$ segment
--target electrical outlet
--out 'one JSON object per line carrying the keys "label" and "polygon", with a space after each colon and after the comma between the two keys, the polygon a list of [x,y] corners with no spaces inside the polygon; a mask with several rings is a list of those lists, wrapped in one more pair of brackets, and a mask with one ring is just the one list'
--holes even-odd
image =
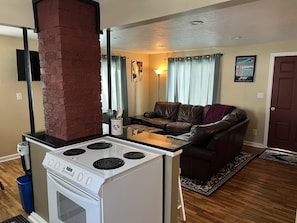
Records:
{"label": "electrical outlet", "polygon": [[252,132],[253,136],[257,136],[257,129],[253,129]]}

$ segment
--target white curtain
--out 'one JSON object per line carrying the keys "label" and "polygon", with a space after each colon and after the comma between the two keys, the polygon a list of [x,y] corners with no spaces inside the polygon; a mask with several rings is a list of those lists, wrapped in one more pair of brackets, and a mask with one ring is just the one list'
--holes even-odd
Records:
{"label": "white curtain", "polygon": [[184,104],[201,105],[211,104],[219,102],[220,82],[220,62],[221,54],[213,54],[215,55],[196,56],[192,57],[178,58],[169,58],[168,61],[167,86],[166,93],[167,101],[176,102],[180,102]]}
{"label": "white curtain", "polygon": [[111,100],[111,105],[107,102],[109,101],[108,80],[107,57],[105,55],[101,57],[101,74],[102,90],[101,94],[102,102],[102,113],[106,113],[110,107],[113,110],[124,109],[124,116],[123,114],[124,121],[124,125],[128,119],[127,115],[128,113],[128,103],[127,92],[126,69],[126,58],[118,56],[112,56],[111,59],[111,96],[110,94]]}

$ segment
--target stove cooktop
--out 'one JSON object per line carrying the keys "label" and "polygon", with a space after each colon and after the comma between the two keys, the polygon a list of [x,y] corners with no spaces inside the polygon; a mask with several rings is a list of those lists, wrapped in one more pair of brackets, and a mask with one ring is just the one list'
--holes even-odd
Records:
{"label": "stove cooktop", "polygon": [[[114,157],[108,157],[106,158],[101,158],[97,160],[93,163],[93,165],[96,169],[100,169],[107,170],[119,168],[125,164],[125,162],[122,158]],[[111,147],[112,147],[112,143],[108,143],[104,141],[100,142],[97,142],[86,146],[87,148],[88,149],[77,148],[73,148],[65,150],[63,153],[64,156],[78,156],[86,152],[88,150],[86,149],[99,150],[107,149]],[[123,154],[123,158],[130,159],[141,159],[145,157],[145,153],[137,151],[133,151],[131,152],[127,152]]]}
{"label": "stove cooktop", "polygon": [[[95,142],[86,142],[74,145],[73,144],[73,148],[62,149],[61,151],[57,151],[53,152],[53,155],[71,163],[74,165],[83,165],[90,169],[94,168],[96,169],[109,170],[116,169],[122,167],[122,170],[138,165],[155,156],[155,154],[140,150],[137,144],[126,144],[122,141],[117,140],[113,141],[107,138],[102,138]],[[94,165],[95,162],[100,163],[100,165]],[[112,163],[121,163],[119,164],[110,164]],[[106,171],[102,173],[108,174]],[[112,160],[119,160],[117,162]]]}
{"label": "stove cooktop", "polygon": [[95,180],[97,185],[100,184],[109,179],[128,172],[134,168],[137,168],[150,161],[163,155],[154,151],[150,151],[148,146],[144,146],[139,144],[107,136],[100,138],[80,143],[65,147],[58,150],[49,152],[47,153],[43,162],[44,167],[50,172],[60,176],[64,179],[76,183],[81,184],[85,187],[87,187]]}

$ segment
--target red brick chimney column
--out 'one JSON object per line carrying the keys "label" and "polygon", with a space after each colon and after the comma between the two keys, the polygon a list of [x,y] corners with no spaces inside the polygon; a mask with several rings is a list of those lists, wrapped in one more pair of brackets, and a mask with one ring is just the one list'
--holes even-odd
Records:
{"label": "red brick chimney column", "polygon": [[67,141],[95,135],[102,134],[102,129],[101,124],[102,120],[101,99],[100,56],[100,46],[99,37],[96,30],[96,8],[91,5],[79,0],[43,0],[37,4],[39,49],[41,70],[41,79],[43,83],[43,92],[45,124],[46,134]]}

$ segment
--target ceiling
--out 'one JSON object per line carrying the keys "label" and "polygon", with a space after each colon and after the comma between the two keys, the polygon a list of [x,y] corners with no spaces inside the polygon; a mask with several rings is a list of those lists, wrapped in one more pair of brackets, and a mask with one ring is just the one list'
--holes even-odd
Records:
{"label": "ceiling", "polygon": [[[297,7],[297,0],[259,0],[235,6],[205,11],[192,11],[182,15],[178,15],[159,21],[143,24],[137,24],[137,26],[127,27],[119,27],[111,28],[111,48],[116,49],[149,53],[159,53],[188,50],[207,48],[228,47],[237,45],[258,44],[277,41],[297,40],[297,15],[296,11]],[[101,43],[102,47],[106,47],[106,34],[101,36]],[[190,21],[203,21],[193,26]]]}
{"label": "ceiling", "polygon": [[[126,26],[122,27],[115,27],[111,28],[111,48],[116,50],[131,51],[142,53],[160,53],[198,49],[226,47],[241,45],[259,44],[263,43],[280,41],[297,40],[297,15],[296,11],[297,7],[297,0],[254,0],[243,4],[214,9],[194,10],[182,14]],[[9,31],[5,30],[0,25],[0,35],[11,35],[22,36],[22,30],[19,28],[17,33],[12,34],[13,29]],[[100,35],[101,43],[101,47],[106,48],[106,30],[104,30],[104,34]],[[37,38],[36,34],[29,32],[29,38]],[[193,21],[197,21],[195,25],[190,24]]]}

